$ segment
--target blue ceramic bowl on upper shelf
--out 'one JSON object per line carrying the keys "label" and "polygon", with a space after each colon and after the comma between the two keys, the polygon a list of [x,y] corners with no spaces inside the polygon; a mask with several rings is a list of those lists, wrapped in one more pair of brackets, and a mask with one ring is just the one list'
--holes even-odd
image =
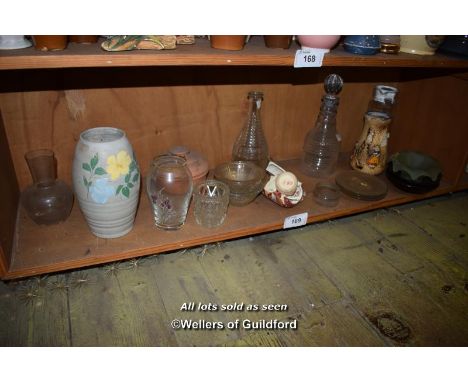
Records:
{"label": "blue ceramic bowl on upper shelf", "polygon": [[345,37],[343,44],[345,50],[349,52],[354,54],[365,55],[374,55],[380,51],[380,39],[378,35],[351,35]]}

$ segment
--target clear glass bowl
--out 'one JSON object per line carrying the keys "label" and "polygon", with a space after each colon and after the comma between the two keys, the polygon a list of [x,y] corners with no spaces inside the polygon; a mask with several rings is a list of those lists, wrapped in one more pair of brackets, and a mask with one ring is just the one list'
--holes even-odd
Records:
{"label": "clear glass bowl", "polygon": [[338,187],[332,183],[324,182],[319,182],[315,187],[313,192],[314,198],[317,203],[326,207],[333,207],[337,205],[339,201],[340,196],[340,192]]}
{"label": "clear glass bowl", "polygon": [[229,186],[230,192],[230,204],[237,206],[241,206],[246,205],[253,201],[263,188],[263,187],[267,180],[267,175],[265,170],[251,162],[243,161],[234,161],[232,162],[224,163],[216,167],[214,171],[215,178]]}

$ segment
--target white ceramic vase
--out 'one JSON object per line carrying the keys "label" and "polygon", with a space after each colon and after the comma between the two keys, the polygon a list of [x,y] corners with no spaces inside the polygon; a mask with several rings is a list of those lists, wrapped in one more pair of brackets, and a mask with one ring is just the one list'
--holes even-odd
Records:
{"label": "white ceramic vase", "polygon": [[140,182],[140,171],[131,146],[123,130],[110,127],[97,127],[85,131],[80,135],[80,139],[76,147],[72,171],[74,191],[82,211],[93,234],[103,238],[114,238],[123,236],[132,230],[139,198]]}

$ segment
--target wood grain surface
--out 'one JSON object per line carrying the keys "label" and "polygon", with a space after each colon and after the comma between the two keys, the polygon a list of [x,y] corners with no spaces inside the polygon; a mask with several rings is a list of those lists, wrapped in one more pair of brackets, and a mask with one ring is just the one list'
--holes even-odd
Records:
{"label": "wood grain surface", "polygon": [[433,155],[442,162],[445,178],[455,183],[464,164],[466,135],[468,82],[447,71],[421,71],[370,68],[364,71],[345,68],[306,71],[301,74],[286,68],[257,68],[253,71],[242,68],[192,69],[163,68],[159,70],[144,68],[137,71],[123,68],[115,68],[110,70],[88,69],[30,73],[23,78],[18,72],[0,73],[2,84],[8,91],[0,95],[0,103],[19,185],[22,190],[31,180],[24,157],[26,151],[44,147],[54,150],[58,161],[59,178],[71,183],[71,165],[75,146],[81,132],[89,128],[99,126],[115,126],[125,130],[136,153],[140,166],[145,175],[152,157],[167,151],[172,146],[182,144],[202,152],[207,158],[211,167],[229,159],[234,141],[245,122],[247,114],[246,95],[252,89],[264,91],[265,98],[262,108],[262,121],[273,160],[285,160],[300,157],[305,136],[315,123],[323,93],[323,80],[328,73],[336,70],[345,80],[337,116],[337,129],[342,138],[342,152],[351,151],[363,128],[363,117],[375,85],[381,83],[397,86],[400,90],[397,108],[389,142],[391,152],[408,148],[419,149]]}
{"label": "wood grain surface", "polygon": [[[251,65],[274,66],[293,66],[296,50],[301,47],[294,42],[289,49],[275,49],[265,48],[262,36],[253,36],[242,51],[229,51],[212,49],[206,39],[197,38],[195,45],[180,45],[174,50],[148,51],[108,52],[100,48],[101,39],[99,44],[70,44],[64,51],[46,52],[37,51],[32,47],[27,49],[6,51],[0,52],[0,69],[62,68],[67,67],[105,67],[126,66],[211,65]],[[421,56],[402,53],[391,55],[381,53],[371,56],[354,55],[347,52],[340,46],[325,55],[323,66],[395,67],[425,67],[468,68],[468,61],[439,54],[432,56]]]}
{"label": "wood grain surface", "polygon": [[19,200],[19,190],[8,143],[8,140],[5,132],[2,114],[0,109],[0,198],[0,278],[4,275],[9,267],[11,262],[11,256],[13,247],[18,204]]}
{"label": "wood grain surface", "polygon": [[[399,84],[398,112],[391,130],[390,147],[391,152],[403,150],[418,150],[433,156],[441,162],[444,178],[452,183],[456,183],[464,169],[468,152],[467,144],[468,140],[468,108],[466,107],[468,98],[468,81],[452,75],[427,78],[412,78]],[[404,78],[408,78],[405,72]]]}

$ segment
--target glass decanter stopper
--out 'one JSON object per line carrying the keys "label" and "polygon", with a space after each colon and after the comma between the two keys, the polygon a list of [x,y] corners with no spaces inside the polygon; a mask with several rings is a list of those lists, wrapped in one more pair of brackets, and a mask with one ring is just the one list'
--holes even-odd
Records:
{"label": "glass decanter stopper", "polygon": [[246,124],[237,138],[233,148],[232,157],[232,161],[249,161],[253,162],[260,167],[264,169],[267,167],[269,160],[269,154],[268,147],[262,127],[260,112],[261,106],[263,99],[263,93],[261,92],[252,91],[248,93],[249,107],[248,119]]}
{"label": "glass decanter stopper", "polygon": [[55,224],[66,219],[70,214],[73,203],[73,194],[69,186],[62,181],[56,178],[56,162],[53,151],[45,149],[30,151],[24,155],[33,179],[33,184],[27,187],[23,192],[21,197],[21,201],[29,216],[35,223],[48,225]]}
{"label": "glass decanter stopper", "polygon": [[329,176],[334,172],[338,159],[340,148],[340,144],[337,138],[336,125],[336,115],[339,102],[339,97],[336,95],[341,91],[343,84],[342,78],[336,74],[332,74],[325,77],[324,86],[326,94],[322,98],[322,104],[314,128],[309,131],[304,142],[301,166],[301,171],[305,174],[314,177],[320,178]]}

